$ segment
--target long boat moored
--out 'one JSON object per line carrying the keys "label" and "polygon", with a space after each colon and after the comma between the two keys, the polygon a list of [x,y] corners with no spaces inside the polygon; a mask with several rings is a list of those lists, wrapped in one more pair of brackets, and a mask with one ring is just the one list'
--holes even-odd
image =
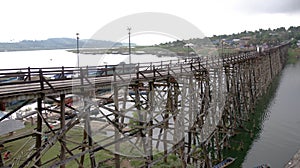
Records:
{"label": "long boat moored", "polygon": [[235,160],[235,158],[229,157],[226,158],[226,159],[216,165],[213,166],[213,168],[224,168],[228,166],[234,162]]}

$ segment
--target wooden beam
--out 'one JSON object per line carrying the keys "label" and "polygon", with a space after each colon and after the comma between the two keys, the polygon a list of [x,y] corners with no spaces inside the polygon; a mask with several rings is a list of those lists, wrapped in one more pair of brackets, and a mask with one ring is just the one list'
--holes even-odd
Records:
{"label": "wooden beam", "polygon": [[[37,101],[38,108],[37,123],[37,129],[36,127],[37,132],[41,133],[42,131],[42,98],[38,98]],[[40,134],[36,134],[36,146],[35,144],[36,149],[39,149],[42,145],[42,135]],[[36,159],[35,166],[36,166],[40,167],[41,165],[41,159],[38,157],[40,157],[40,153],[38,152],[36,156],[37,161]]]}
{"label": "wooden beam", "polygon": [[[65,127],[65,96],[66,95],[62,94],[60,96],[60,110],[61,114],[60,121],[61,119],[60,123],[61,129]],[[66,146],[65,140],[64,142],[66,135],[65,137],[65,133],[61,138],[62,141],[60,142],[61,144],[60,159],[62,162],[65,158],[65,152],[66,154],[64,146]],[[64,163],[63,165],[60,165],[60,168],[65,168],[65,167]]]}

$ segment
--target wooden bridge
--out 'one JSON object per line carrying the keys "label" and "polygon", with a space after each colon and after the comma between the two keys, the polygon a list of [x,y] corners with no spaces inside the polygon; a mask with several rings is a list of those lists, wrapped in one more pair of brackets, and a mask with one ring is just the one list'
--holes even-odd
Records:
{"label": "wooden bridge", "polygon": [[[234,135],[236,130],[242,128],[245,123],[249,122],[250,115],[255,113],[254,108],[258,100],[267,90],[273,79],[280,73],[286,62],[288,43],[267,50],[263,52],[252,51],[238,54],[224,54],[220,56],[206,56],[179,59],[175,61],[144,63],[129,65],[90,67],[29,68],[0,70],[0,102],[23,101],[19,105],[7,113],[0,121],[8,118],[22,107],[33,101],[37,101],[37,108],[32,112],[38,115],[33,119],[36,123],[35,128],[28,128],[24,133],[17,133],[11,137],[1,139],[0,143],[5,145],[15,141],[20,141],[24,142],[9,160],[1,161],[0,166],[12,165],[14,167],[103,167],[107,166],[128,167],[133,164],[137,167],[150,167],[154,165],[163,163],[180,165],[185,168],[189,165],[200,167],[212,167],[212,162],[223,160],[222,150],[227,147],[229,138]],[[79,96],[79,101],[68,102],[67,97],[70,93]],[[45,102],[53,101],[54,107],[46,106]],[[57,126],[52,124],[53,120],[59,121]],[[15,78],[20,80],[11,80]]]}

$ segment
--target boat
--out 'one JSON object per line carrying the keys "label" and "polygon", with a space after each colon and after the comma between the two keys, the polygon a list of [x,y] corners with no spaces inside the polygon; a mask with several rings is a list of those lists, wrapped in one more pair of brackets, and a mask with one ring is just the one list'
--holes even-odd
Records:
{"label": "boat", "polygon": [[228,157],[221,162],[213,166],[213,168],[224,168],[228,166],[234,162],[235,160],[235,158],[229,157]]}
{"label": "boat", "polygon": [[264,164],[260,165],[253,168],[270,168],[272,167],[268,164]]}

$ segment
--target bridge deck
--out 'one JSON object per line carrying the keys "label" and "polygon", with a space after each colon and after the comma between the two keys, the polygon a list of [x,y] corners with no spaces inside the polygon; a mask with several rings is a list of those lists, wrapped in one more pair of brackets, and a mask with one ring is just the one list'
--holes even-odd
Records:
{"label": "bridge deck", "polygon": [[[255,52],[250,53],[230,55],[222,58],[217,56],[211,57],[203,57],[180,59],[176,62],[168,61],[152,63],[147,63],[137,64],[133,66],[117,66],[109,69],[107,66],[89,67],[84,67],[79,69],[75,67],[63,67],[41,68],[32,68],[6,69],[0,70],[0,99],[11,100],[15,99],[19,100],[23,99],[38,98],[41,94],[50,95],[58,95],[62,93],[66,94],[79,92],[80,88],[84,87],[88,88],[92,85],[96,89],[106,87],[110,87],[115,82],[119,83],[124,81],[147,80],[151,79],[157,81],[170,75],[187,74],[193,71],[205,70],[207,68],[212,68],[218,66],[222,63],[223,65],[235,63],[249,59],[254,59],[260,55]],[[95,77],[88,76],[88,71],[97,71],[103,73]],[[21,76],[23,80],[4,81],[4,79],[12,78],[16,78]],[[50,77],[55,75],[66,76],[56,79],[49,79]],[[67,77],[67,75],[72,75],[73,77]],[[114,75],[117,75],[114,82]]]}
{"label": "bridge deck", "polygon": [[[62,93],[74,93],[79,92],[80,89],[83,88],[87,89],[93,87],[92,89],[97,89],[112,86],[114,82],[119,83],[126,82],[130,82],[134,83],[135,80],[154,80],[158,81],[166,77],[171,74],[180,74],[189,73],[192,68],[196,66],[202,66],[200,62],[196,62],[192,59],[185,61],[180,61],[173,65],[169,64],[161,64],[160,66],[148,65],[144,65],[138,64],[130,69],[129,68],[125,69],[124,67],[109,68],[97,67],[88,67],[84,69],[69,68],[58,69],[51,72],[43,69],[34,69],[24,74],[26,80],[15,80],[13,81],[0,83],[0,99],[26,99],[39,97],[41,94],[50,95],[58,95]],[[76,77],[68,78],[50,79],[47,76],[58,74],[65,74],[68,72],[72,72]],[[103,74],[95,77],[89,76],[86,72],[90,70],[94,70],[103,71]],[[9,70],[1,70],[4,71],[0,75],[4,76],[7,78],[12,77],[16,75],[16,73],[6,72]],[[19,69],[12,69],[9,71],[16,71]]]}

